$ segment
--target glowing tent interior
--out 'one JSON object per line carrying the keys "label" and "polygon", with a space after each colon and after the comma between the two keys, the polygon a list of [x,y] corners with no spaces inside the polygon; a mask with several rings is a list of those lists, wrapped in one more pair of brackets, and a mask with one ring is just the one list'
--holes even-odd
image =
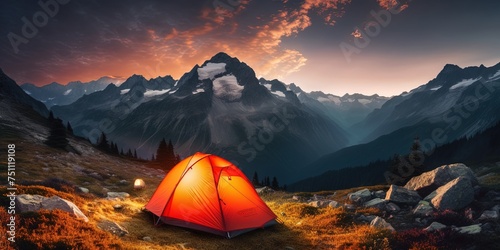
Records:
{"label": "glowing tent interior", "polygon": [[146,206],[147,210],[159,217],[156,223],[162,222],[167,224],[199,230],[231,238],[240,234],[259,228],[263,228],[275,224],[277,217],[258,195],[251,183],[241,170],[228,161],[215,155],[196,153],[177,164],[165,177]]}

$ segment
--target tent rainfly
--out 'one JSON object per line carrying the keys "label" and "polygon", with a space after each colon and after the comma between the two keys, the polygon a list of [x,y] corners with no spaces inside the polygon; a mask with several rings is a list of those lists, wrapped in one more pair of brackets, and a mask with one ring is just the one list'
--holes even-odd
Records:
{"label": "tent rainfly", "polygon": [[252,230],[276,224],[276,216],[258,195],[251,183],[241,170],[228,161],[218,156],[201,153],[196,153],[177,164],[165,177],[146,206],[147,210],[158,216],[157,225],[160,221],[166,224],[184,227],[216,234],[230,238]]}

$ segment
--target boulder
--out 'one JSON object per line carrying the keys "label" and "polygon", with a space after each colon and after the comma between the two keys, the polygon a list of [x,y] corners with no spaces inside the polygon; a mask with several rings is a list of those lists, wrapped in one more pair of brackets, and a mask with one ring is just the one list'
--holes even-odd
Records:
{"label": "boulder", "polygon": [[67,200],[61,198],[57,196],[54,196],[50,198],[45,198],[41,203],[43,209],[51,210],[58,209],[68,212],[76,217],[85,221],[86,222],[90,221],[89,220],[81,211],[75,204]]}
{"label": "boulder", "polygon": [[473,225],[461,227],[453,228],[453,230],[459,232],[457,233],[468,234],[479,234],[481,231],[481,224],[475,224]]}
{"label": "boulder", "polygon": [[362,203],[367,201],[371,199],[372,196],[370,190],[366,189],[363,189],[356,192],[350,193],[348,195],[348,199],[356,203]]}
{"label": "boulder", "polygon": [[469,179],[473,186],[479,183],[472,170],[465,165],[461,163],[455,163],[457,164],[444,165],[433,170],[412,178],[410,180],[405,186],[406,189],[418,191],[420,194],[425,196],[437,188],[459,177],[461,177]]}
{"label": "boulder", "polygon": [[392,202],[396,203],[405,204],[417,204],[421,199],[420,195],[415,191],[409,190],[405,188],[394,185],[391,185],[390,188],[387,193],[385,199]]}
{"label": "boulder", "polygon": [[365,207],[375,207],[381,209],[385,209],[385,206],[387,202],[386,200],[378,198],[375,198],[365,203],[364,204]]}
{"label": "boulder", "polygon": [[386,204],[386,210],[392,212],[396,212],[401,210],[401,208],[397,205],[394,203],[390,202]]}
{"label": "boulder", "polygon": [[75,204],[69,201],[56,196],[49,198],[38,195],[22,194],[16,196],[16,205],[20,212],[37,211],[40,209],[44,209],[51,210],[57,209],[68,212],[77,218],[81,219],[88,223],[88,219]]}
{"label": "boulder", "polygon": [[361,221],[364,221],[369,223],[378,216],[372,215],[361,215],[357,218]]}
{"label": "boulder", "polygon": [[38,195],[22,194],[16,196],[16,206],[20,213],[21,212],[36,211],[40,209],[42,200],[46,198],[45,197]]}
{"label": "boulder", "polygon": [[429,205],[431,204],[430,203],[425,201],[421,201],[413,211],[413,214],[417,216],[422,216],[426,217],[432,215],[432,214],[434,211],[433,207]]}
{"label": "boulder", "polygon": [[383,218],[377,216],[370,222],[370,226],[373,227],[382,229],[386,229],[391,231],[395,231],[395,230],[390,223],[386,222]]}
{"label": "boulder", "polygon": [[107,198],[110,199],[124,199],[130,197],[130,194],[129,194],[125,192],[107,192]]}
{"label": "boulder", "polygon": [[483,221],[494,221],[498,220],[499,215],[497,211],[493,210],[485,210],[481,215],[478,220]]}
{"label": "boulder", "polygon": [[103,230],[109,232],[113,234],[121,237],[129,233],[127,229],[121,226],[115,222],[107,220],[103,220],[98,223],[97,226]]}
{"label": "boulder", "polygon": [[437,209],[442,210],[450,209],[455,210],[463,208],[471,203],[474,199],[474,192],[472,188],[471,181],[467,178],[459,177],[440,187],[436,191],[436,195],[431,201],[432,205]]}
{"label": "boulder", "polygon": [[432,222],[428,227],[424,229],[424,231],[428,231],[430,232],[434,231],[438,231],[447,227],[447,226],[438,222]]}
{"label": "boulder", "polygon": [[324,208],[328,206],[329,206],[330,201],[311,201],[313,202],[309,202],[308,205],[319,208]]}
{"label": "boulder", "polygon": [[373,193],[374,198],[375,197],[380,198],[382,199],[386,197],[386,192],[382,190],[379,190]]}
{"label": "boulder", "polygon": [[336,201],[329,201],[328,203],[328,207],[334,208],[338,208],[343,206],[342,205]]}

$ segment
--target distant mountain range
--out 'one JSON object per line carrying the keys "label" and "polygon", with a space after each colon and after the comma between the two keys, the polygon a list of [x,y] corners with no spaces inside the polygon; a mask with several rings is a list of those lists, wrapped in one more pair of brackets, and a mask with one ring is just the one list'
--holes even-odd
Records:
{"label": "distant mountain range", "polygon": [[470,137],[496,124],[500,119],[500,64],[488,68],[483,66],[475,67],[461,68],[455,65],[446,65],[436,78],[425,84],[409,92],[392,98],[379,109],[375,109],[361,122],[355,125],[353,131],[364,137],[365,143],[348,147],[324,156],[307,166],[301,173],[303,177],[320,175],[329,170],[365,165],[373,161],[387,159],[395,154],[406,154],[415,136],[420,136],[425,150],[430,150],[435,147],[465,137]]}
{"label": "distant mountain range", "polygon": [[117,85],[123,82],[123,79],[115,77],[110,77],[107,76],[99,78],[98,80],[83,83],[79,81],[71,82],[65,85],[54,82],[50,84],[39,87],[30,83],[26,83],[20,86],[23,90],[34,98],[44,103],[49,108],[55,105],[66,105],[74,102],[83,96],[102,90],[110,84],[115,84]]}

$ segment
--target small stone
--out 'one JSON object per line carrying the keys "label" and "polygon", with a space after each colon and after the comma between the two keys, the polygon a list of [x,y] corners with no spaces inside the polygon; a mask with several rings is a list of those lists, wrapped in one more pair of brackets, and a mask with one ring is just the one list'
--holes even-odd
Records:
{"label": "small stone", "polygon": [[123,185],[125,185],[129,183],[127,180],[120,180],[119,183]]}
{"label": "small stone", "polygon": [[117,223],[112,221],[106,220],[105,220],[98,223],[98,227],[102,229],[103,230],[110,232],[113,234],[121,237],[129,233],[127,229],[121,226]]}
{"label": "small stone", "polygon": [[123,208],[123,206],[119,204],[115,204],[114,206],[113,204],[113,208],[116,210],[122,210]]}
{"label": "small stone", "polygon": [[498,220],[499,215],[497,211],[491,210],[487,210],[482,213],[483,214],[479,217],[479,221],[494,221]]}
{"label": "small stone", "polygon": [[364,203],[365,208],[366,207],[374,207],[382,209],[384,209],[387,202],[386,200],[378,198],[376,198]]}
{"label": "small stone", "polygon": [[151,237],[145,236],[147,237],[143,237],[142,240],[148,242],[152,242],[152,241]]}
{"label": "small stone", "polygon": [[438,231],[447,227],[447,226],[438,222],[432,222],[428,227],[424,229],[424,231],[428,231],[430,232],[434,231]]}
{"label": "small stone", "polygon": [[88,188],[80,187],[79,186],[79,190],[83,193],[89,193],[89,189]]}
{"label": "small stone", "polygon": [[397,205],[395,203],[389,202],[390,203],[386,204],[386,209],[387,211],[396,212],[401,210],[401,208]]}
{"label": "small stone", "polygon": [[124,199],[130,197],[130,194],[129,194],[125,192],[108,192],[107,194],[107,198],[109,199],[113,199],[115,198],[120,199]]}
{"label": "small stone", "polygon": [[338,208],[341,207],[341,204],[336,201],[331,201],[328,203],[328,207],[334,208]]}
{"label": "small stone", "polygon": [[388,223],[382,218],[377,216],[371,221],[370,226],[373,227],[382,229],[386,229],[391,231],[395,231],[395,230],[390,223]]}
{"label": "small stone", "polygon": [[434,211],[434,209],[429,205],[424,203],[420,203],[413,211],[413,214],[419,216],[424,216],[426,217],[432,215],[432,214]]}
{"label": "small stone", "polygon": [[465,234],[479,234],[481,231],[481,224],[476,224],[474,225],[467,226],[461,227],[459,227],[452,229],[460,233]]}
{"label": "small stone", "polygon": [[305,198],[301,196],[294,195],[293,197],[292,195],[292,200],[298,201],[302,201],[306,199]]}

